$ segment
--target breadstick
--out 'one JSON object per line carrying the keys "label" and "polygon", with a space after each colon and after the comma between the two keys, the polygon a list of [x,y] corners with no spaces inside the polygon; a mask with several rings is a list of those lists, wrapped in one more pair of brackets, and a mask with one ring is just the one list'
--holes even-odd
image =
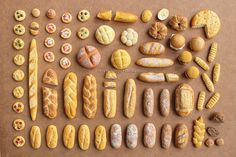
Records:
{"label": "breadstick", "polygon": [[214,85],[211,80],[208,76],[207,74],[203,73],[202,75],[202,79],[206,87],[210,92],[214,92]]}
{"label": "breadstick", "polygon": [[213,73],[211,74],[213,74],[212,78],[213,76],[212,80],[215,85],[219,80],[220,75],[220,71],[221,67],[220,64],[215,64],[213,69]]}
{"label": "breadstick", "polygon": [[160,58],[150,57],[148,58],[142,58],[137,60],[136,63],[137,65],[148,68],[156,68],[169,67],[173,65],[174,64],[173,60],[166,58]]}
{"label": "breadstick", "polygon": [[209,63],[213,62],[217,54],[218,44],[215,42],[214,41],[211,45],[211,46],[208,56],[208,61]]}
{"label": "breadstick", "polygon": [[34,122],[36,120],[38,104],[38,58],[37,49],[36,40],[34,39],[32,39],[30,47],[29,56],[28,76],[29,78],[28,77],[29,95],[29,105],[31,118]]}
{"label": "breadstick", "polygon": [[201,111],[203,109],[205,100],[205,95],[206,95],[204,91],[201,91],[199,94],[197,104],[197,110]]}
{"label": "breadstick", "polygon": [[202,59],[198,57],[197,56],[194,60],[202,69],[206,71],[209,70],[209,67],[207,63]]}
{"label": "breadstick", "polygon": [[220,98],[220,93],[216,92],[217,93],[214,93],[207,103],[206,106],[207,109],[210,109],[214,107],[219,100]]}

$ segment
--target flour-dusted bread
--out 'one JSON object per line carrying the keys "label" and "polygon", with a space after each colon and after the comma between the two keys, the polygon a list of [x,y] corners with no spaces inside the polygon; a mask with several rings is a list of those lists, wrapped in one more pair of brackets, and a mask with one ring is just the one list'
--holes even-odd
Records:
{"label": "flour-dusted bread", "polygon": [[58,80],[56,72],[52,69],[51,70],[50,68],[46,70],[43,76],[43,83],[51,85],[58,85]]}
{"label": "flour-dusted bread", "polygon": [[31,118],[34,122],[36,120],[38,104],[38,57],[36,41],[34,38],[31,42],[29,52],[29,60],[28,73],[28,77],[29,95],[29,106]]}

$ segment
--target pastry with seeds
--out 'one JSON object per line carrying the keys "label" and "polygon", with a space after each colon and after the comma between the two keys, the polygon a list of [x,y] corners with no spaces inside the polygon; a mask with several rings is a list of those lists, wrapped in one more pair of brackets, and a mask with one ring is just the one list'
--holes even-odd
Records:
{"label": "pastry with seeds", "polygon": [[131,58],[129,54],[126,50],[122,49],[119,49],[115,50],[112,54],[111,59],[111,63],[113,66],[115,68],[120,70],[128,68],[128,66],[129,66],[131,62]]}
{"label": "pastry with seeds", "polygon": [[57,86],[58,85],[58,81],[57,74],[53,69],[48,69],[44,72],[42,82],[49,85],[53,85]]}
{"label": "pastry with seeds", "polygon": [[63,132],[63,142],[64,146],[68,149],[72,149],[74,147],[75,137],[75,127],[72,125],[68,124],[64,127]]}
{"label": "pastry with seeds", "polygon": [[128,124],[126,131],[126,139],[125,137],[126,141],[126,145],[129,149],[133,149],[136,148],[136,147],[138,143],[138,129],[136,125],[134,124]]}
{"label": "pastry with seeds", "polygon": [[20,36],[25,34],[25,27],[21,24],[16,24],[13,29],[13,30],[15,34]]}
{"label": "pastry with seeds", "polygon": [[189,135],[187,126],[186,125],[181,123],[182,124],[177,124],[175,128],[174,138],[174,142],[176,147],[182,149],[186,147],[188,142]]}
{"label": "pastry with seeds", "polygon": [[95,146],[97,150],[101,150],[100,151],[105,149],[106,147],[107,142],[106,131],[105,127],[102,125],[100,125],[96,127],[95,132]]}
{"label": "pastry with seeds", "polygon": [[118,124],[112,124],[110,131],[110,136],[111,146],[116,149],[120,148],[122,143],[122,133],[121,126]]}
{"label": "pastry with seeds", "polygon": [[58,106],[58,97],[57,90],[50,88],[46,87],[42,87],[42,91],[43,105],[43,112],[45,116],[51,119],[52,119],[56,118],[57,114]]}
{"label": "pastry with seeds", "polygon": [[40,10],[38,8],[34,8],[33,10],[32,8],[31,14],[33,17],[38,18],[40,15]]}
{"label": "pastry with seeds", "polygon": [[136,108],[136,84],[134,80],[133,79],[129,79],[125,82],[124,97],[124,115],[128,118],[130,119],[131,118],[134,116]]}
{"label": "pastry with seeds", "polygon": [[77,56],[77,62],[83,67],[88,69],[92,69],[98,66],[101,60],[101,56],[100,53],[97,48],[93,46],[88,45],[86,46],[81,48],[78,53]]}
{"label": "pastry with seeds", "polygon": [[144,82],[149,83],[154,83],[165,82],[165,78],[164,73],[156,73],[152,72],[149,72],[145,73],[140,73],[138,77],[138,79]]}
{"label": "pastry with seeds", "polygon": [[154,93],[152,88],[146,88],[143,93],[143,112],[146,117],[151,117],[153,115],[154,107]]}
{"label": "pastry with seeds", "polygon": [[35,36],[39,34],[39,24],[36,22],[32,22],[29,27],[29,28],[31,35]]}
{"label": "pastry with seeds", "polygon": [[208,101],[206,105],[206,108],[209,109],[213,108],[219,100],[220,98],[220,93],[216,92],[217,93],[214,93]]}
{"label": "pastry with seeds", "polygon": [[117,79],[117,74],[113,71],[110,70],[105,72],[105,76],[103,76],[107,79],[114,79],[112,80]]}
{"label": "pastry with seeds", "polygon": [[215,60],[217,53],[218,47],[218,43],[214,42],[211,44],[211,46],[208,54],[208,58],[207,58],[209,63],[211,63]]}
{"label": "pastry with seeds", "polygon": [[77,36],[81,39],[83,40],[89,37],[89,29],[85,27],[81,27],[77,32]]}
{"label": "pastry with seeds", "polygon": [[13,60],[16,65],[20,66],[24,64],[25,60],[24,56],[20,54],[19,54],[15,55],[15,56]]}
{"label": "pastry with seeds", "polygon": [[62,22],[66,24],[69,24],[72,20],[72,16],[69,12],[65,12],[65,14],[64,12],[61,18]]}
{"label": "pastry with seeds", "polygon": [[172,128],[170,124],[165,123],[165,124],[162,125],[161,132],[161,147],[165,149],[167,149],[171,146],[172,138]]}
{"label": "pastry with seeds", "polygon": [[152,24],[148,31],[148,33],[152,38],[160,40],[165,39],[168,33],[168,29],[165,24],[164,24],[160,22],[156,22]]}
{"label": "pastry with seeds", "polygon": [[184,117],[188,116],[193,110],[194,106],[194,92],[191,86],[183,83],[178,86],[175,91],[175,108],[176,112],[179,116]]}
{"label": "pastry with seeds", "polygon": [[178,50],[182,50],[185,46],[185,37],[183,35],[179,34],[172,34],[170,40],[170,47],[175,50],[178,51]]}
{"label": "pastry with seeds", "polygon": [[71,30],[69,28],[65,28],[61,30],[60,33],[60,37],[63,39],[69,39],[71,36]]}
{"label": "pastry with seeds", "polygon": [[13,111],[15,111],[17,113],[22,113],[24,110],[24,104],[22,102],[16,101],[18,102],[15,102],[12,106]]}
{"label": "pastry with seeds", "polygon": [[224,139],[222,138],[218,138],[215,140],[215,144],[218,146],[223,146],[224,144]]}
{"label": "pastry with seeds", "polygon": [[165,46],[160,43],[156,42],[149,42],[145,43],[139,47],[139,51],[143,54],[146,55],[159,55],[164,53],[165,51]]}
{"label": "pastry with seeds", "polygon": [[169,10],[165,8],[164,8],[160,10],[159,11],[157,15],[157,18],[161,21],[162,21],[166,20],[169,16]]}
{"label": "pastry with seeds", "polygon": [[212,38],[217,35],[221,27],[221,24],[220,19],[217,14],[214,11],[207,9],[200,11],[194,15],[191,21],[192,28],[199,28],[204,27],[205,33],[207,37],[208,38]]}
{"label": "pastry with seeds", "polygon": [[214,140],[210,138],[209,138],[205,140],[205,145],[208,147],[212,147],[214,144]]}
{"label": "pastry with seeds", "polygon": [[51,37],[47,37],[44,42],[44,45],[48,48],[54,47],[55,43],[54,39]]}
{"label": "pastry with seeds", "polygon": [[48,23],[45,28],[46,32],[50,34],[57,32],[56,31],[56,25],[53,23]]}
{"label": "pastry with seeds", "polygon": [[127,12],[120,11],[116,11],[115,14],[114,21],[128,23],[133,23],[137,21],[138,19],[138,18],[135,14]]}
{"label": "pastry with seeds", "polygon": [[152,13],[151,10],[147,9],[143,10],[143,11],[141,15],[141,18],[142,22],[146,23],[150,21],[152,17]]}
{"label": "pastry with seeds", "polygon": [[60,49],[62,53],[66,55],[71,53],[72,51],[72,45],[69,43],[65,43],[63,44],[62,44]]}
{"label": "pastry with seeds", "polygon": [[205,101],[206,93],[204,91],[200,91],[198,96],[197,105],[197,110],[199,111],[203,110]]}
{"label": "pastry with seeds", "polygon": [[25,11],[21,10],[16,10],[14,14],[15,20],[21,22],[19,21],[23,21],[26,17],[26,15]]}
{"label": "pastry with seeds", "polygon": [[214,85],[210,78],[209,77],[206,73],[203,73],[201,76],[204,83],[209,92],[214,92],[215,88],[214,90]]}
{"label": "pastry with seeds", "polygon": [[108,45],[112,43],[115,37],[115,32],[113,28],[107,25],[102,25],[98,27],[95,33],[95,36],[97,40],[100,44],[107,45]]}
{"label": "pastry with seeds", "polygon": [[71,61],[66,57],[62,57],[64,58],[61,58],[59,63],[61,68],[64,69],[68,69],[71,65]]}
{"label": "pastry with seeds", "polygon": [[191,50],[195,52],[199,52],[203,50],[205,46],[205,42],[203,38],[199,37],[195,37],[193,38],[192,38],[189,44]]}
{"label": "pastry with seeds", "polygon": [[53,9],[48,9],[47,13],[46,11],[46,16],[50,19],[54,19],[56,16],[56,11]]}
{"label": "pastry with seeds", "polygon": [[100,11],[98,12],[96,17],[101,20],[107,21],[111,21],[112,19],[112,10],[103,10],[105,11]]}
{"label": "pastry with seeds", "polygon": [[187,51],[184,51],[180,53],[178,57],[178,59],[179,63],[185,65],[183,64],[187,64],[191,62],[192,60],[192,56],[191,52]]}
{"label": "pastry with seeds", "polygon": [[225,119],[225,115],[223,113],[219,112],[215,112],[210,116],[210,120],[216,123],[224,123]]}
{"label": "pastry with seeds", "polygon": [[13,91],[13,95],[14,97],[19,99],[23,97],[24,93],[24,88],[22,86],[18,86],[14,88]]}
{"label": "pastry with seeds", "polygon": [[200,148],[203,142],[205,133],[205,124],[202,117],[199,117],[198,119],[194,121],[194,123],[193,130],[194,128],[193,135],[193,143],[196,148]]}
{"label": "pastry with seeds", "polygon": [[13,124],[13,128],[17,131],[23,130],[25,128],[25,124],[24,120],[20,119],[16,119],[15,121],[14,119],[12,126]]}
{"label": "pastry with seeds", "polygon": [[55,56],[53,52],[49,51],[45,52],[43,56],[45,61],[49,63],[51,63],[55,61]]}
{"label": "pastry with seeds", "polygon": [[23,49],[25,44],[24,45],[24,41],[20,38],[15,38],[12,44],[13,44],[13,47],[17,50],[22,50]]}
{"label": "pastry with seeds", "polygon": [[180,78],[178,74],[172,73],[165,73],[165,81],[168,82],[176,82],[180,80]]}
{"label": "pastry with seeds", "polygon": [[153,148],[156,142],[156,128],[154,124],[152,123],[147,123],[144,125],[143,132],[144,136],[143,137],[143,142],[145,147],[149,148]]}
{"label": "pastry with seeds", "polygon": [[216,128],[212,127],[208,127],[206,130],[209,136],[213,137],[217,137],[219,134],[219,132]]}
{"label": "pastry with seeds", "polygon": [[137,60],[136,63],[137,65],[147,68],[160,68],[169,67],[173,65],[174,63],[174,61],[170,59],[166,58],[158,58],[154,57],[150,57],[148,58],[142,58]]}
{"label": "pastry with seeds", "polygon": [[185,74],[186,78],[191,79],[195,79],[199,77],[200,73],[197,67],[193,66],[190,66],[185,72]]}
{"label": "pastry with seeds", "polygon": [[23,136],[16,136],[13,140],[13,144],[18,148],[20,148],[24,146],[25,142],[25,140]]}
{"label": "pastry with seeds", "polygon": [[104,114],[106,118],[114,118],[116,114],[117,98],[116,90],[114,89],[105,89],[103,95],[104,99],[102,100],[104,100],[103,104],[103,108]]}
{"label": "pastry with seeds", "polygon": [[169,21],[169,25],[172,26],[170,27],[177,31],[183,31],[187,29],[188,27],[188,19],[186,17],[178,15],[173,16]]}
{"label": "pastry with seeds", "polygon": [[83,112],[86,117],[90,119],[94,118],[97,112],[97,85],[96,78],[91,74],[87,74],[84,79],[82,92],[83,102]]}
{"label": "pastry with seeds", "polygon": [[57,127],[54,125],[50,125],[47,127],[46,134],[46,143],[48,148],[53,149],[57,147],[58,140],[58,136]]}
{"label": "pastry with seeds", "polygon": [[171,102],[170,97],[170,93],[168,89],[163,89],[160,94],[160,103],[159,101],[160,105],[160,112],[163,117],[167,117],[169,115]]}
{"label": "pastry with seeds", "polygon": [[30,132],[30,142],[33,149],[39,149],[41,146],[41,132],[39,126],[32,126]]}
{"label": "pastry with seeds", "polygon": [[135,45],[138,41],[138,34],[134,29],[130,28],[129,28],[125,30],[124,30],[121,35],[121,38],[120,39],[123,44],[129,47],[130,46],[131,46]]}
{"label": "pastry with seeds", "polygon": [[87,10],[83,10],[79,11],[79,12],[77,16],[78,20],[82,22],[85,22],[89,20],[90,16],[90,12]]}
{"label": "pastry with seeds", "polygon": [[212,79],[213,83],[215,84],[219,81],[220,75],[220,71],[221,67],[220,64],[216,63],[218,64],[215,64],[213,68],[213,71],[212,76],[213,74]]}
{"label": "pastry with seeds", "polygon": [[90,130],[88,126],[84,124],[80,125],[80,126],[78,130],[78,141],[80,149],[84,150],[88,150],[90,146]]}
{"label": "pastry with seeds", "polygon": [[209,70],[209,66],[208,65],[204,60],[199,57],[195,57],[194,61],[204,70],[206,71]]}
{"label": "pastry with seeds", "polygon": [[13,79],[18,82],[20,81],[24,81],[23,80],[25,76],[24,72],[20,69],[18,69],[14,71],[12,75]]}

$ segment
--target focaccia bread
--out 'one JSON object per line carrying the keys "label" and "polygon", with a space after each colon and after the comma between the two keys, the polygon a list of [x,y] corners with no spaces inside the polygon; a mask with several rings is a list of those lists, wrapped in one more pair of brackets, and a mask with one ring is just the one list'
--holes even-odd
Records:
{"label": "focaccia bread", "polygon": [[52,88],[42,87],[43,99],[43,112],[45,116],[51,119],[55,118],[57,115],[58,105],[57,90],[51,89]]}
{"label": "focaccia bread", "polygon": [[31,42],[29,52],[29,58],[28,75],[28,83],[29,89],[28,87],[29,93],[29,106],[31,118],[34,122],[36,120],[38,104],[38,57],[36,41],[34,38]]}
{"label": "focaccia bread", "polygon": [[77,104],[77,77],[75,73],[71,72],[67,74],[64,79],[64,83],[63,87],[64,93],[64,105],[65,113],[70,120],[76,116]]}

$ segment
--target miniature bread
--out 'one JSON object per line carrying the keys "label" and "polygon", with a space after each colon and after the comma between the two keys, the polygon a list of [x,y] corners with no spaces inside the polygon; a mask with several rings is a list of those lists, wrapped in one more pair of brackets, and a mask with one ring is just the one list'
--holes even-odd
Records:
{"label": "miniature bread", "polygon": [[214,92],[214,84],[213,83],[206,73],[203,73],[202,75],[202,79],[205,85],[208,90],[208,91],[213,92]]}
{"label": "miniature bread", "polygon": [[206,93],[204,91],[200,91],[199,96],[198,94],[197,106],[197,110],[201,111],[201,109],[202,111],[204,107],[205,97]]}
{"label": "miniature bread", "polygon": [[136,62],[137,65],[148,68],[156,68],[169,67],[173,65],[174,64],[173,60],[166,58],[140,58],[142,59],[138,59]]}
{"label": "miniature bread", "polygon": [[114,19],[114,21],[128,23],[132,23],[137,21],[138,19],[138,17],[134,14],[127,12],[120,11],[116,11]]}
{"label": "miniature bread", "polygon": [[75,73],[71,72],[67,74],[64,79],[64,83],[63,87],[64,93],[64,105],[65,113],[67,116],[67,117],[71,119],[75,117],[76,116],[77,104],[77,77]]}
{"label": "miniature bread", "polygon": [[209,100],[206,105],[206,108],[209,109],[213,108],[219,100],[220,98],[220,93],[217,92],[213,94]]}
{"label": "miniature bread", "polygon": [[85,116],[90,119],[95,117],[97,110],[97,87],[96,78],[91,74],[89,74],[85,76],[83,84],[83,111]]}
{"label": "miniature bread", "polygon": [[47,69],[43,75],[43,83],[51,85],[58,85],[58,80],[56,72],[52,69]]}
{"label": "miniature bread", "polygon": [[168,33],[168,29],[166,25],[164,23],[160,22],[154,22],[148,30],[148,33],[152,38],[160,40],[165,39]]}
{"label": "miniature bread", "polygon": [[162,116],[167,117],[169,115],[170,109],[170,100],[171,102],[170,98],[170,94],[168,89],[163,89],[160,94],[160,112]]}
{"label": "miniature bread", "polygon": [[103,104],[104,102],[103,106],[104,114],[106,118],[114,118],[116,114],[116,109],[117,103],[116,98],[117,100],[116,91],[115,89],[105,89],[104,92],[104,99],[102,100],[104,100]]}
{"label": "miniature bread", "polygon": [[218,45],[216,42],[213,42],[211,45],[208,55],[208,59],[207,57],[209,63],[213,62],[216,57],[217,53]]}
{"label": "miniature bread", "polygon": [[178,51],[178,50],[182,50],[185,46],[185,37],[183,35],[179,34],[172,34],[170,38],[170,47],[175,50]]}
{"label": "miniature bread", "polygon": [[172,26],[170,27],[177,31],[183,31],[187,29],[188,27],[188,19],[186,17],[179,15],[174,15],[174,17],[173,15],[169,21],[169,25]]}
{"label": "miniature bread", "polygon": [[14,88],[12,92],[14,97],[19,99],[23,97],[24,95],[24,88],[22,86],[18,86]]}
{"label": "miniature bread", "polygon": [[116,149],[120,148],[122,143],[122,133],[121,126],[118,124],[113,124],[111,127],[110,132],[110,136],[111,146]]}
{"label": "miniature bread", "polygon": [[182,148],[181,149],[186,147],[188,142],[189,135],[187,126],[184,124],[177,124],[176,129],[175,127],[175,132],[174,134],[175,138],[174,142],[176,147],[178,148]]}
{"label": "miniature bread", "polygon": [[166,82],[175,82],[179,81],[180,78],[178,74],[172,73],[166,73],[165,76]]}
{"label": "miniature bread", "polygon": [[29,78],[28,78],[29,102],[29,106],[31,118],[34,122],[36,120],[38,104],[38,59],[37,48],[36,41],[34,38],[31,42],[30,47],[29,58],[28,75]]}
{"label": "miniature bread", "polygon": [[57,90],[55,90],[51,88],[46,87],[42,87],[43,103],[43,112],[45,116],[51,119],[55,118],[57,115],[58,105],[58,101]]}
{"label": "miniature bread", "polygon": [[121,34],[120,39],[123,44],[129,47],[135,45],[138,41],[138,33],[132,28],[128,28],[124,30]]}
{"label": "miniature bread", "polygon": [[142,22],[146,23],[150,21],[152,17],[152,13],[151,10],[146,9],[144,10],[143,11],[141,15],[141,18]]}
{"label": "miniature bread", "polygon": [[129,149],[133,149],[137,146],[138,138],[138,130],[136,125],[134,124],[130,124],[127,126],[126,133],[126,139],[125,137],[126,141],[126,145]]}
{"label": "miniature bread", "polygon": [[190,40],[189,46],[192,51],[199,52],[203,50],[205,46],[205,42],[203,38],[199,36],[197,37],[195,37]]}
{"label": "miniature bread", "polygon": [[205,131],[205,124],[202,117],[199,117],[198,119],[194,121],[194,127],[193,125],[194,130],[193,135],[193,143],[196,148],[202,147],[201,146],[202,144],[204,139]]}
{"label": "miniature bread", "polygon": [[146,43],[145,43],[139,47],[140,52],[145,55],[159,55],[164,53],[165,51],[165,46],[160,43],[156,42],[148,42]]}
{"label": "miniature bread", "polygon": [[143,95],[143,111],[145,116],[147,117],[151,117],[153,115],[154,107],[154,94],[152,88],[148,88],[144,90]]}
{"label": "miniature bread", "polygon": [[198,78],[200,73],[197,67],[193,66],[190,66],[185,72],[185,74],[186,78],[190,79],[194,79]]}
{"label": "miniature bread", "polygon": [[144,134],[143,138],[144,146],[148,148],[153,148],[156,142],[156,128],[154,124],[152,123],[147,123],[144,125],[143,134]]}
{"label": "miniature bread", "polygon": [[184,51],[180,53],[178,57],[178,62],[179,60],[180,64],[186,64],[191,62],[192,60],[192,56],[191,52],[187,51]]}
{"label": "miniature bread", "polygon": [[20,148],[24,146],[25,144],[25,140],[23,136],[17,136],[15,137],[14,137],[13,141],[12,141],[14,145],[18,148]]}
{"label": "miniature bread", "polygon": [[95,36],[97,40],[100,44],[107,45],[108,45],[112,43],[115,37],[115,32],[113,28],[107,25],[102,25],[98,27],[95,33]]}
{"label": "miniature bread", "polygon": [[176,111],[179,116],[184,117],[188,116],[193,110],[194,106],[194,92],[191,86],[183,83],[178,86],[175,91],[175,107]]}
{"label": "miniature bread", "polygon": [[206,71],[209,70],[209,67],[205,61],[199,57],[195,57],[194,61],[204,70]]}
{"label": "miniature bread", "polygon": [[104,77],[107,79],[117,79],[117,74],[113,71],[109,70],[108,72],[107,70]]}
{"label": "miniature bread", "polygon": [[122,49],[119,49],[115,50],[112,54],[111,58],[111,62],[114,68],[121,70],[121,69],[125,69],[129,66],[131,62],[131,58],[129,54],[126,50]]}
{"label": "miniature bread", "polygon": [[134,80],[132,79],[128,79],[125,84],[124,95],[124,115],[128,118],[132,118],[134,116],[136,105],[136,84]]}
{"label": "miniature bread", "polygon": [[50,125],[47,127],[46,136],[46,141],[48,148],[52,149],[57,147],[58,140],[58,136],[57,127],[54,125]]}
{"label": "miniature bread", "polygon": [[96,127],[95,132],[95,146],[97,150],[104,150],[106,147],[107,142],[106,131],[105,127],[101,125],[100,125]]}
{"label": "miniature bread", "polygon": [[97,18],[103,20],[107,21],[111,21],[112,19],[112,10],[107,10],[105,11],[101,11],[97,13]]}
{"label": "miniature bread", "polygon": [[161,147],[165,149],[168,149],[170,147],[172,140],[172,128],[170,124],[163,124],[161,130]]}
{"label": "miniature bread", "polygon": [[116,88],[116,82],[106,81],[104,83],[103,81],[103,86],[106,88]]}
{"label": "miniature bread", "polygon": [[12,125],[15,130],[18,131],[23,130],[25,128],[25,124],[24,120],[20,119],[16,119],[14,120]]}
{"label": "miniature bread", "polygon": [[205,9],[200,11],[194,15],[191,21],[192,28],[197,28],[204,27],[207,38],[212,38],[217,35],[221,27],[221,24],[220,19],[216,13],[211,10]]}
{"label": "miniature bread", "polygon": [[215,84],[219,81],[220,75],[220,71],[221,67],[220,64],[215,64],[213,68],[213,71],[212,76],[213,74],[212,79],[213,83]]}
{"label": "miniature bread", "polygon": [[88,126],[84,124],[83,124],[81,125],[80,126],[78,132],[78,141],[79,145],[82,150],[88,150],[90,145],[90,130]]}
{"label": "miniature bread", "polygon": [[73,125],[69,125],[69,124],[65,126],[63,130],[63,143],[66,148],[71,149],[74,147],[75,137],[75,127]]}
{"label": "miniature bread", "polygon": [[41,145],[41,132],[39,127],[37,126],[32,126],[30,132],[30,141],[32,148],[37,149],[39,149]]}
{"label": "miniature bread", "polygon": [[139,74],[138,79],[144,82],[150,83],[154,83],[163,82],[165,81],[165,78],[164,73],[156,73],[152,72],[148,72],[146,73],[141,73]]}

